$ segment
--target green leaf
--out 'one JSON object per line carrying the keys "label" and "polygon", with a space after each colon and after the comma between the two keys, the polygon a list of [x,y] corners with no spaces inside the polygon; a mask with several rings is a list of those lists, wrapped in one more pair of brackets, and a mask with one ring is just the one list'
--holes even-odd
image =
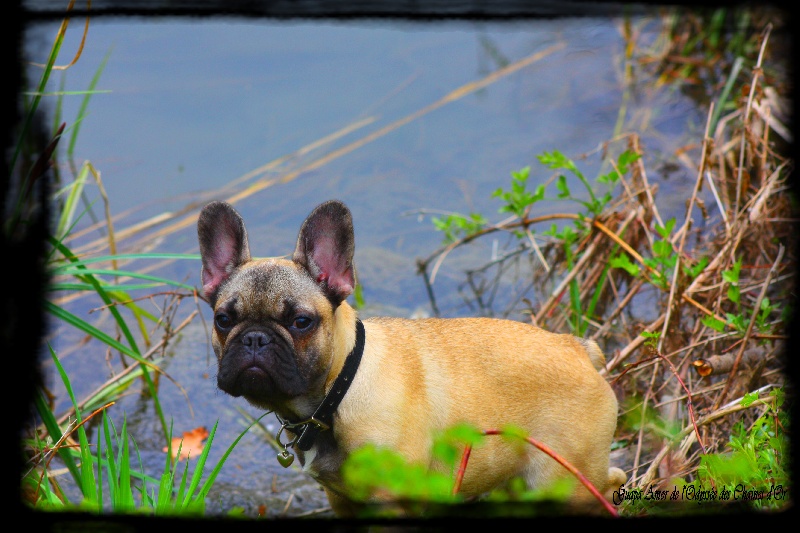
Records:
{"label": "green leaf", "polygon": [[559,191],[558,198],[567,198],[571,196],[571,193],[567,184],[567,178],[563,175],[559,175],[556,183],[556,187]]}
{"label": "green leaf", "polygon": [[683,265],[684,272],[693,279],[697,277],[705,268],[709,262],[709,258],[703,255],[694,266],[690,266],[686,264]]}
{"label": "green leaf", "polygon": [[676,218],[670,218],[665,224],[665,226],[656,225],[655,228],[659,235],[664,239],[668,239],[671,234],[676,222]]}
{"label": "green leaf", "polygon": [[785,393],[782,387],[780,388],[774,389],[770,392],[770,396],[774,397],[775,401],[775,407],[777,408],[781,407],[784,401],[785,397]]}
{"label": "green leaf", "polygon": [[723,332],[725,329],[726,323],[710,315],[706,315],[701,321],[704,325],[719,332]]}
{"label": "green leaf", "polygon": [[528,179],[530,175],[530,167],[526,166],[518,171],[512,171],[512,176],[513,180],[519,183],[524,185],[524,184]]}
{"label": "green leaf", "polygon": [[537,158],[542,164],[552,169],[566,169],[574,172],[578,170],[573,162],[563,154],[556,150],[549,153],[545,151],[540,155]]}
{"label": "green leaf", "polygon": [[615,184],[618,179],[619,179],[619,175],[616,170],[613,170],[608,173],[600,176],[597,179],[598,182],[601,183]]}
{"label": "green leaf", "polygon": [[433,217],[432,221],[436,229],[445,233],[445,243],[453,242],[462,237],[467,237],[480,231],[486,226],[488,222],[481,214],[473,213],[467,217],[458,213],[448,214],[445,218]]}
{"label": "green leaf", "polygon": [[731,313],[726,313],[726,315],[728,322],[741,332],[745,331],[747,327],[746,319],[741,315],[737,314],[735,315]]}
{"label": "green leaf", "polygon": [[640,155],[630,150],[624,150],[618,157],[618,167],[622,173],[627,173],[628,166],[636,161],[640,159]]}
{"label": "green leaf", "polygon": [[738,284],[740,271],[742,263],[740,258],[733,265],[732,269],[723,271],[722,276],[724,281],[733,284]]}
{"label": "green leaf", "polygon": [[753,392],[749,393],[746,393],[742,399],[740,403],[742,407],[749,407],[754,401],[758,400],[759,396],[757,392]]}
{"label": "green leaf", "polygon": [[736,285],[732,285],[728,288],[727,295],[729,300],[733,302],[738,304],[740,301],[740,288]]}
{"label": "green leaf", "polygon": [[661,240],[663,241],[655,241],[653,244],[653,252],[656,257],[663,258],[670,257],[673,252],[672,244],[668,241]]}
{"label": "green leaf", "polygon": [[466,444],[474,446],[480,445],[484,442],[485,438],[484,432],[479,430],[471,424],[457,424],[445,430],[439,437],[440,440],[455,442],[462,444]]}
{"label": "green leaf", "polygon": [[532,203],[539,201],[544,199],[545,189],[545,185],[543,184],[539,184],[541,185],[538,185],[532,198]]}
{"label": "green leaf", "polygon": [[363,286],[361,283],[357,283],[353,293],[354,305],[356,309],[362,309],[365,303],[363,295]]}
{"label": "green leaf", "polygon": [[523,428],[519,426],[511,424],[502,426],[502,435],[507,438],[519,440],[526,440],[529,436],[529,432]]}

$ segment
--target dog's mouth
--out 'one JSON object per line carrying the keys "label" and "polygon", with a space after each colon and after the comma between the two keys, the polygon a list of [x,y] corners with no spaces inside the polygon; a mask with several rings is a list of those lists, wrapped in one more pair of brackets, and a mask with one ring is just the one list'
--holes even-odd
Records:
{"label": "dog's mouth", "polygon": [[263,368],[255,364],[243,369],[241,372],[244,378],[251,374],[253,375],[253,379],[265,378],[269,378],[269,373]]}
{"label": "dog's mouth", "polygon": [[254,364],[243,369],[232,377],[232,382],[229,386],[223,379],[217,379],[222,390],[236,397],[240,396],[266,401],[274,399],[277,396],[285,396],[288,391],[283,391],[280,384],[285,382],[285,380],[277,380],[265,369],[258,365]]}
{"label": "dog's mouth", "polygon": [[275,381],[267,370],[255,364],[243,368],[235,379],[235,388],[241,391],[240,395],[254,394],[260,390],[269,389],[274,389],[276,386]]}
{"label": "dog's mouth", "polygon": [[283,346],[279,343],[246,343],[241,341],[229,346],[224,356],[219,363],[219,371],[217,376],[218,386],[221,390],[234,397],[244,397],[255,405],[274,405],[279,402],[307,393],[308,381],[298,367],[295,353],[291,347]]}

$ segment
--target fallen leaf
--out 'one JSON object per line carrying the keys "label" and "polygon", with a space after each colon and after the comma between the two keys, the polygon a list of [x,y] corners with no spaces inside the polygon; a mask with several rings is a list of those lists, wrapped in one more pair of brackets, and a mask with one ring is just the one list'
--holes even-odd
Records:
{"label": "fallen leaf", "polygon": [[[203,441],[207,438],[209,433],[205,427],[201,426],[189,431],[184,432],[181,437],[174,437],[171,442],[173,453],[173,460],[175,459],[180,447],[180,455],[177,457],[178,461],[185,459],[191,456],[196,457],[202,453],[204,445]],[[162,450],[164,453],[168,453],[168,447],[165,446]]]}

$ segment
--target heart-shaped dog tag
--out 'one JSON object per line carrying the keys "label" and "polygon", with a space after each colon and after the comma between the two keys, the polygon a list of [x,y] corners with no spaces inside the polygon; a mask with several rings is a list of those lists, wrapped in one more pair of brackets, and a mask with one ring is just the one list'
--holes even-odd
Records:
{"label": "heart-shaped dog tag", "polygon": [[277,460],[284,468],[288,468],[292,464],[294,459],[294,455],[285,450],[277,455]]}

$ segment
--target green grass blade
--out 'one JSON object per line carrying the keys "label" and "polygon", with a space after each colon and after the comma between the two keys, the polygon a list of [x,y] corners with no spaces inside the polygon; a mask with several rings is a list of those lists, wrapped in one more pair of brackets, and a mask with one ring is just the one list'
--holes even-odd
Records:
{"label": "green grass blade", "polygon": [[[87,276],[105,275],[117,277],[127,277],[152,281],[165,285],[178,287],[190,290],[194,290],[194,286],[165,278],[137,272],[124,270],[99,268],[97,269],[91,269],[80,267],[76,268],[72,265],[68,265],[69,268],[58,269],[58,275]],[[115,290],[119,290],[119,286],[114,285],[108,286]]]}
{"label": "green grass blade", "polygon": [[[222,467],[235,447],[241,439],[255,424],[259,423],[261,419],[270,412],[266,412],[246,427],[231,444],[223,455],[206,480],[197,498],[205,499]],[[204,456],[207,452],[210,447],[218,422],[217,421],[207,440],[207,444],[204,450]]]}
{"label": "green grass blade", "polygon": [[146,360],[134,350],[124,345],[101,330],[77,316],[64,309],[57,306],[51,302],[44,300],[43,304],[46,310],[55,317],[78,329],[102,342],[110,347],[123,353],[137,360],[138,362],[148,364]]}
{"label": "green grass blade", "polygon": [[127,432],[127,420],[123,420],[123,424],[120,437],[121,441],[121,451],[120,458],[118,463],[119,467],[118,491],[115,511],[129,512],[135,509],[135,505],[131,486],[130,461],[129,436]]}
{"label": "green grass blade", "polygon": [[69,187],[70,193],[64,203],[55,232],[55,238],[60,241],[68,235],[71,228],[71,221],[73,220],[82,192],[84,189],[89,170],[88,165],[83,165],[77,177]]}
{"label": "green grass blade", "polygon": [[[34,400],[35,407],[45,426],[53,442],[60,440],[63,435],[61,429],[52,412],[49,408],[46,400],[41,390],[37,390]],[[76,483],[80,482],[80,472],[71,452],[67,448],[60,447],[57,452],[59,456],[70,472]],[[62,379],[68,379],[65,375],[61,375]],[[51,355],[55,357],[51,349]]]}
{"label": "green grass blade", "polygon": [[[152,260],[173,259],[200,261],[200,254],[164,253],[138,253],[98,256],[96,257],[81,259],[76,258],[66,247],[63,247],[66,253],[70,255],[72,259],[67,266],[72,267],[84,266],[99,263],[106,263],[114,261],[125,261],[139,259],[148,259]],[[61,274],[60,270],[57,268],[52,271],[57,274]]]}
{"label": "green grass blade", "polygon": [[152,362],[148,362],[140,355],[130,348],[124,345],[104,332],[68,311],[57,306],[51,302],[44,300],[44,307],[49,313],[58,318],[106,344],[110,347],[119,351],[133,358],[141,364],[143,378],[144,378],[153,399],[155,408],[161,422],[165,436],[167,433],[167,427],[154,382],[146,368],[148,366],[154,366]]}
{"label": "green grass blade", "polygon": [[[129,344],[138,355],[139,351],[136,342],[125,321],[120,314],[116,307],[112,303],[112,299],[98,281],[93,276],[89,275],[81,278],[95,286],[95,290],[102,300],[108,307],[109,311]],[[70,249],[65,246],[60,242],[51,239],[52,245],[58,249],[71,263],[75,258]]]}
{"label": "green grass blade", "polygon": [[[611,267],[607,262],[604,268],[595,287],[589,304],[585,312],[585,317],[592,317],[599,301],[600,296],[602,292],[607,275]],[[614,256],[618,247],[615,247],[611,255]]]}
{"label": "green grass blade", "polygon": [[[43,70],[38,86],[38,88],[27,108],[16,146],[8,168],[13,173],[33,118],[36,114],[43,94],[45,90],[55,62],[63,42],[64,35],[63,31],[59,31],[51,49],[50,54]],[[19,215],[24,198],[19,197],[17,200],[13,215],[8,219],[15,220]],[[20,190],[22,195],[28,189],[27,176],[25,176]]]}
{"label": "green grass blade", "polygon": [[[94,292],[95,288],[91,283],[50,283],[45,289],[51,292],[68,291],[74,291],[79,292],[86,291],[90,291]],[[152,283],[134,284],[117,284],[113,285],[113,288],[120,293],[129,291],[149,289],[163,287],[163,283],[157,282]],[[152,316],[149,312],[148,316]]]}
{"label": "green grass blade", "polygon": [[709,131],[713,135],[716,129],[716,126],[727,102],[731,91],[740,71],[744,61],[742,57],[736,57],[722,92],[716,102],[709,125]]}
{"label": "green grass blade", "polygon": [[80,449],[80,455],[81,459],[79,485],[83,495],[85,503],[91,507],[97,505],[96,483],[94,473],[94,460],[91,454],[89,445],[85,430],[82,424],[82,416],[70,382],[54,350],[50,348],[51,356],[64,384],[66,390],[72,402],[76,415],[76,419],[78,424],[77,431]]}
{"label": "green grass blade", "polygon": [[71,384],[54,350],[50,348],[51,356],[64,384],[66,390],[72,402],[75,412],[78,425],[77,431],[79,440],[81,461],[79,478],[76,480],[81,488],[84,499],[91,503],[96,501],[93,466],[93,461],[89,451],[89,447],[86,435],[85,430],[81,424],[82,420],[81,414],[77,404]]}
{"label": "green grass blade", "polygon": [[[139,508],[142,510],[152,510],[154,507],[153,500],[149,495],[147,491],[147,477],[144,473],[144,464],[142,460],[140,451],[134,438],[133,445],[141,472],[141,484],[138,489],[140,496],[140,501]],[[130,470],[130,477],[134,478],[135,470]],[[135,506],[135,499],[134,504]]]}
{"label": "green grass blade", "polygon": [[171,419],[169,426],[167,452],[165,455],[165,463],[163,472],[160,479],[158,494],[155,510],[156,515],[163,514],[171,508],[170,504],[174,491],[174,472],[172,460],[173,454],[172,446],[173,422]]}
{"label": "green grass blade", "polygon": [[[183,508],[184,501],[188,499],[189,495],[187,495],[188,469],[188,461],[184,463],[184,468],[181,479],[181,482],[176,493],[175,500],[175,509]],[[182,447],[182,440],[176,453],[176,457],[180,457],[180,451]],[[177,459],[176,461],[176,467],[177,465]]]}
{"label": "green grass blade", "polygon": [[[212,442],[218,425],[218,421],[216,421],[207,439],[206,443],[195,467],[193,474],[192,479],[183,503],[183,508],[186,508],[192,500],[196,499],[195,492],[200,482],[204,468],[206,459],[211,447]],[[220,462],[223,463],[228,454],[226,454]],[[217,471],[222,464],[218,464],[216,469]],[[217,474],[213,474],[215,478]],[[199,497],[203,495],[198,495]]]}
{"label": "green grass blade", "polygon": [[106,417],[104,412],[103,425],[103,432],[106,444],[106,465],[108,473],[109,494],[109,498],[113,506],[118,497],[118,465],[117,460],[113,455],[116,442],[116,438],[112,440],[112,434],[116,437],[116,431],[114,427],[113,422],[109,417]]}
{"label": "green grass blade", "polygon": [[67,155],[69,159],[72,159],[74,154],[74,149],[80,129],[80,123],[82,122],[82,118],[86,116],[86,111],[91,97],[110,56],[112,49],[111,47],[102,60],[91,81],[82,101],[77,115],[78,119],[76,126],[73,130],[67,150]]}
{"label": "green grass blade", "polygon": [[[102,432],[98,430],[96,437],[96,451],[95,451],[97,471],[97,499],[99,503],[98,509],[102,510],[104,501],[103,484],[103,468],[100,459],[103,455],[102,442]],[[101,424],[106,427],[108,418],[106,410],[104,409],[102,413]]]}

